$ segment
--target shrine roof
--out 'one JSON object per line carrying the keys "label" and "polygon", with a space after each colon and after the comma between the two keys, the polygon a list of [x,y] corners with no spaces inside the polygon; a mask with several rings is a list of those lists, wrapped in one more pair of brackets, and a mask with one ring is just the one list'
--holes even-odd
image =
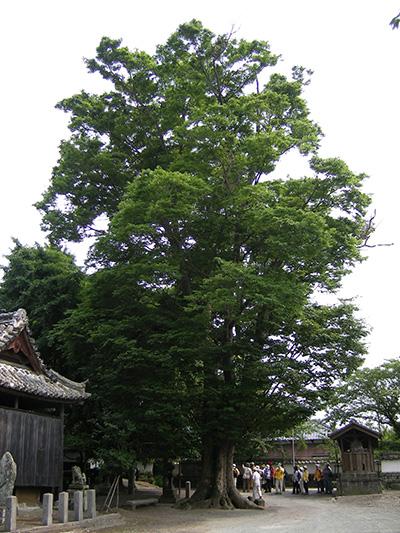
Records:
{"label": "shrine roof", "polygon": [[42,359],[29,329],[28,317],[25,310],[19,309],[18,311],[9,313],[0,313],[0,352],[18,349],[23,346],[22,350],[27,359],[28,365],[18,364],[8,360],[0,359],[0,388],[11,393],[28,395],[47,400],[66,402],[82,401],[90,396],[85,390],[86,384],[72,381],[46,366]]}
{"label": "shrine roof", "polygon": [[352,430],[356,430],[369,436],[375,439],[380,439],[380,433],[360,423],[353,419],[351,419],[348,424],[330,433],[329,437],[335,440],[341,437]]}

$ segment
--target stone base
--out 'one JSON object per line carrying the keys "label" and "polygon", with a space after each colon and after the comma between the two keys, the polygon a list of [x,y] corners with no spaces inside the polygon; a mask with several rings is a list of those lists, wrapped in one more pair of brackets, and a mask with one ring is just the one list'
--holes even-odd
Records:
{"label": "stone base", "polygon": [[378,494],[382,492],[381,484],[377,472],[346,472],[339,474],[337,491],[339,495],[375,494]]}
{"label": "stone base", "polygon": [[73,510],[74,494],[77,491],[82,491],[83,493],[83,511],[86,512],[88,508],[87,503],[87,491],[89,488],[88,484],[82,487],[83,486],[77,486],[70,484],[68,487],[68,492],[69,496],[68,501],[69,499],[69,508]]}

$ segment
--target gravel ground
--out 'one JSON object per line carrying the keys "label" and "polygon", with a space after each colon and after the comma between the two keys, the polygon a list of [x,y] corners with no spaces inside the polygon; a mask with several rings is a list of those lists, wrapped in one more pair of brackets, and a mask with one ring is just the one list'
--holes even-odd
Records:
{"label": "gravel ground", "polygon": [[121,510],[126,522],[125,526],[103,530],[106,533],[240,533],[263,532],[286,533],[400,533],[400,491],[391,491],[380,495],[354,496],[333,498],[328,496],[312,493],[308,496],[296,495],[287,492],[282,495],[266,495],[267,505],[265,511],[236,510],[232,511],[214,510],[194,510],[184,511],[175,509],[167,504],[141,508],[134,511]]}

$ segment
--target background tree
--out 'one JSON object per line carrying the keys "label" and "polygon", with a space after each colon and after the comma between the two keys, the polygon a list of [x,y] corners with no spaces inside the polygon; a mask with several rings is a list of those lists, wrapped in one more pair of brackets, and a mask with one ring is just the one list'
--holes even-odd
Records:
{"label": "background tree", "polygon": [[25,308],[28,314],[31,329],[39,349],[46,363],[61,372],[65,370],[65,359],[57,344],[53,340],[52,335],[54,326],[65,317],[66,313],[77,305],[80,288],[84,274],[74,262],[73,256],[54,247],[37,245],[31,247],[23,246],[19,241],[15,239],[14,247],[6,258],[9,263],[1,268],[4,274],[0,286],[0,307],[8,311]]}
{"label": "background tree", "polygon": [[132,283],[130,269],[122,265],[111,269],[104,269],[88,277],[82,290],[81,303],[66,319],[57,325],[54,336],[63,348],[75,380],[89,379],[90,399],[86,401],[79,413],[75,410],[69,413],[67,423],[70,444],[84,451],[87,457],[101,458],[110,470],[127,473],[138,460],[165,459],[181,457],[190,458],[196,453],[197,437],[193,432],[187,388],[190,383],[190,369],[179,366],[174,358],[177,348],[171,353],[168,340],[171,311],[167,300],[159,304],[159,310],[143,289]]}
{"label": "background tree", "polygon": [[332,422],[339,424],[347,422],[352,418],[358,418],[377,427],[380,431],[386,426],[392,429],[397,439],[400,439],[400,359],[392,359],[375,368],[363,368],[354,373],[335,393],[327,418]]}
{"label": "background tree", "polygon": [[[275,73],[268,79],[264,71],[278,61],[266,42],[237,40],[233,35],[216,36],[196,21],[182,25],[153,56],[121,47],[121,42],[103,38],[95,59],[86,61],[89,68],[111,82],[112,91],[101,95],[80,94],[61,102],[60,107],[71,114],[71,139],[62,143],[59,163],[54,170],[52,182],[38,207],[43,211],[43,223],[53,241],[98,235],[89,260],[96,272],[89,280],[83,303],[61,326],[71,359],[78,358],[77,367],[94,376],[99,399],[117,407],[123,401],[132,406],[132,427],[148,427],[147,409],[152,407],[161,427],[161,412],[171,387],[183,401],[173,404],[170,421],[178,414],[176,429],[200,441],[203,463],[201,481],[189,504],[218,507],[249,507],[254,504],[242,498],[233,485],[231,469],[236,443],[261,433],[284,430],[324,406],[335,382],[360,365],[366,331],[349,301],[326,307],[315,303],[315,291],[335,292],[342,278],[361,257],[359,248],[366,235],[365,213],[370,200],[361,190],[363,175],[354,175],[341,160],[316,157],[321,129],[311,120],[301,92],[306,82],[304,68],[294,68],[292,80]],[[294,149],[310,157],[310,176],[298,179],[270,177],[282,155]],[[165,440],[170,453],[177,453],[172,441]],[[150,368],[157,372],[152,382]]]}
{"label": "background tree", "polygon": [[390,27],[391,25],[392,29],[398,29],[398,28],[400,24],[400,11],[390,22]]}

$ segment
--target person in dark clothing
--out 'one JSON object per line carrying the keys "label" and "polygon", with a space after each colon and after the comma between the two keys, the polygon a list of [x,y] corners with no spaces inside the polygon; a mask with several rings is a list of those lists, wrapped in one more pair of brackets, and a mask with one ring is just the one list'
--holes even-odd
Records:
{"label": "person in dark clothing", "polygon": [[272,470],[271,465],[269,462],[265,467],[263,471],[263,477],[265,481],[265,492],[269,492],[270,494],[272,487]]}
{"label": "person in dark clothing", "polygon": [[332,485],[333,473],[331,467],[329,463],[327,463],[323,470],[323,480],[325,492],[327,494],[332,494],[333,490],[333,483]]}

